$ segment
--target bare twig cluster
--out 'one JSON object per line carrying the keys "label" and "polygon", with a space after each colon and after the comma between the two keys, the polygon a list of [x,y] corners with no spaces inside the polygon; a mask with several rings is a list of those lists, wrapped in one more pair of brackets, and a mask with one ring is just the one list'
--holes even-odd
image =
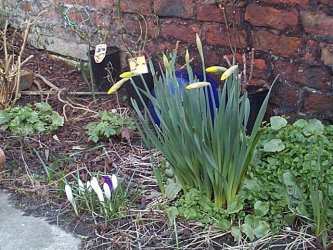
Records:
{"label": "bare twig cluster", "polygon": [[2,45],[4,53],[4,59],[0,61],[0,108],[2,109],[7,107],[13,104],[18,100],[19,96],[19,90],[21,70],[22,66],[32,58],[32,55],[22,61],[22,57],[26,46],[28,36],[31,26],[33,23],[31,20],[27,22],[26,27],[23,34],[23,41],[18,55],[13,54],[9,55],[9,47],[11,46],[8,42],[8,21],[6,21],[4,29],[1,33],[2,41],[3,45]]}

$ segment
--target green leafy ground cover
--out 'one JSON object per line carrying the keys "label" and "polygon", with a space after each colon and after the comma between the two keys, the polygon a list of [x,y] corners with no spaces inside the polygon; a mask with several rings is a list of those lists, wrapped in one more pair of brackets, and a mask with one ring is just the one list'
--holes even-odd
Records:
{"label": "green leafy ground cover", "polygon": [[133,120],[131,118],[115,113],[105,111],[99,113],[99,121],[89,123],[86,128],[89,139],[90,140],[96,143],[104,139],[108,139],[114,136],[119,136],[125,128],[129,129],[133,129],[135,128],[135,124]]}
{"label": "green leafy ground cover", "polygon": [[51,106],[47,103],[36,103],[34,106],[28,105],[22,107],[20,106],[10,108],[0,111],[0,129],[8,131],[14,135],[21,136],[26,136],[36,134],[46,133],[55,131],[64,124],[64,118],[54,111]]}
{"label": "green leafy ground cover", "polygon": [[[285,226],[295,225],[296,220],[301,222],[297,224],[310,224],[313,232],[325,242],[327,237],[327,233],[332,229],[333,212],[333,125],[325,126],[318,120],[299,120],[289,125],[283,117],[272,117],[270,125],[262,130],[262,136],[257,151],[256,158],[250,168],[248,175],[240,192],[240,201],[227,209],[217,208],[205,195],[194,189],[186,191],[175,203],[179,215],[187,219],[198,220],[205,224],[213,224],[224,230],[230,230],[237,241],[243,233],[251,240],[262,237],[271,232],[276,233]],[[167,180],[168,186],[171,181]]]}

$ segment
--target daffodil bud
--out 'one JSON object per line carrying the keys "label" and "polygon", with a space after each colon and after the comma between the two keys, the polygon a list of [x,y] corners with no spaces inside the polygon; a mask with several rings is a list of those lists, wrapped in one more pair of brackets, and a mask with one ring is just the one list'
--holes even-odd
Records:
{"label": "daffodil bud", "polygon": [[125,78],[131,78],[137,75],[133,72],[129,71],[127,72],[122,72],[124,73],[120,74],[120,78],[124,79]]}
{"label": "daffodil bud", "polygon": [[112,94],[118,91],[123,85],[125,83],[130,79],[128,78],[124,78],[122,79],[117,82],[109,89],[107,93],[111,95]]}
{"label": "daffodil bud", "polygon": [[164,53],[163,56],[163,62],[164,66],[166,69],[169,68],[170,64],[168,59],[166,55]]}
{"label": "daffodil bud", "polygon": [[221,73],[225,72],[227,69],[227,68],[220,66],[211,66],[207,68],[206,67],[206,72],[209,73],[215,73],[213,74]]}
{"label": "daffodil bud", "polygon": [[234,65],[232,66],[223,73],[221,77],[221,80],[225,80],[231,76],[238,68],[238,65]]}
{"label": "daffodil bud", "polygon": [[195,82],[197,83],[193,83],[186,86],[186,89],[189,90],[196,89],[208,86],[211,84],[208,82]]}
{"label": "daffodil bud", "polygon": [[190,62],[190,55],[188,50],[186,49],[185,57],[185,61],[188,66]]}

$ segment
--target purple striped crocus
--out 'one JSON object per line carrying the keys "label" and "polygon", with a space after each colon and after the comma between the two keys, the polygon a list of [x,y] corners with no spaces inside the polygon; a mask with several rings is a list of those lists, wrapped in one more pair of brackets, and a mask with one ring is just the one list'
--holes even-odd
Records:
{"label": "purple striped crocus", "polygon": [[118,180],[116,176],[117,175],[112,174],[111,176],[109,175],[103,175],[102,177],[105,183],[108,185],[111,192],[114,192],[118,186]]}

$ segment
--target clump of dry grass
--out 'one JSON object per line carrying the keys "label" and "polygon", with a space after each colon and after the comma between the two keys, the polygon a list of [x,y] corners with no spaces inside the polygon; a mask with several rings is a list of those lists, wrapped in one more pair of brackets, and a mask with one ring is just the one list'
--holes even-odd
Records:
{"label": "clump of dry grass", "polygon": [[14,52],[10,55],[9,50],[13,45],[14,40],[8,41],[8,21],[6,21],[4,29],[0,33],[1,38],[2,42],[2,47],[4,54],[4,58],[0,62],[0,108],[3,109],[14,104],[19,98],[19,93],[21,70],[23,65],[30,60],[34,56],[30,56],[22,61],[22,57],[27,43],[28,34],[33,23],[30,19],[26,24],[25,28],[23,32],[23,42],[17,55]]}

